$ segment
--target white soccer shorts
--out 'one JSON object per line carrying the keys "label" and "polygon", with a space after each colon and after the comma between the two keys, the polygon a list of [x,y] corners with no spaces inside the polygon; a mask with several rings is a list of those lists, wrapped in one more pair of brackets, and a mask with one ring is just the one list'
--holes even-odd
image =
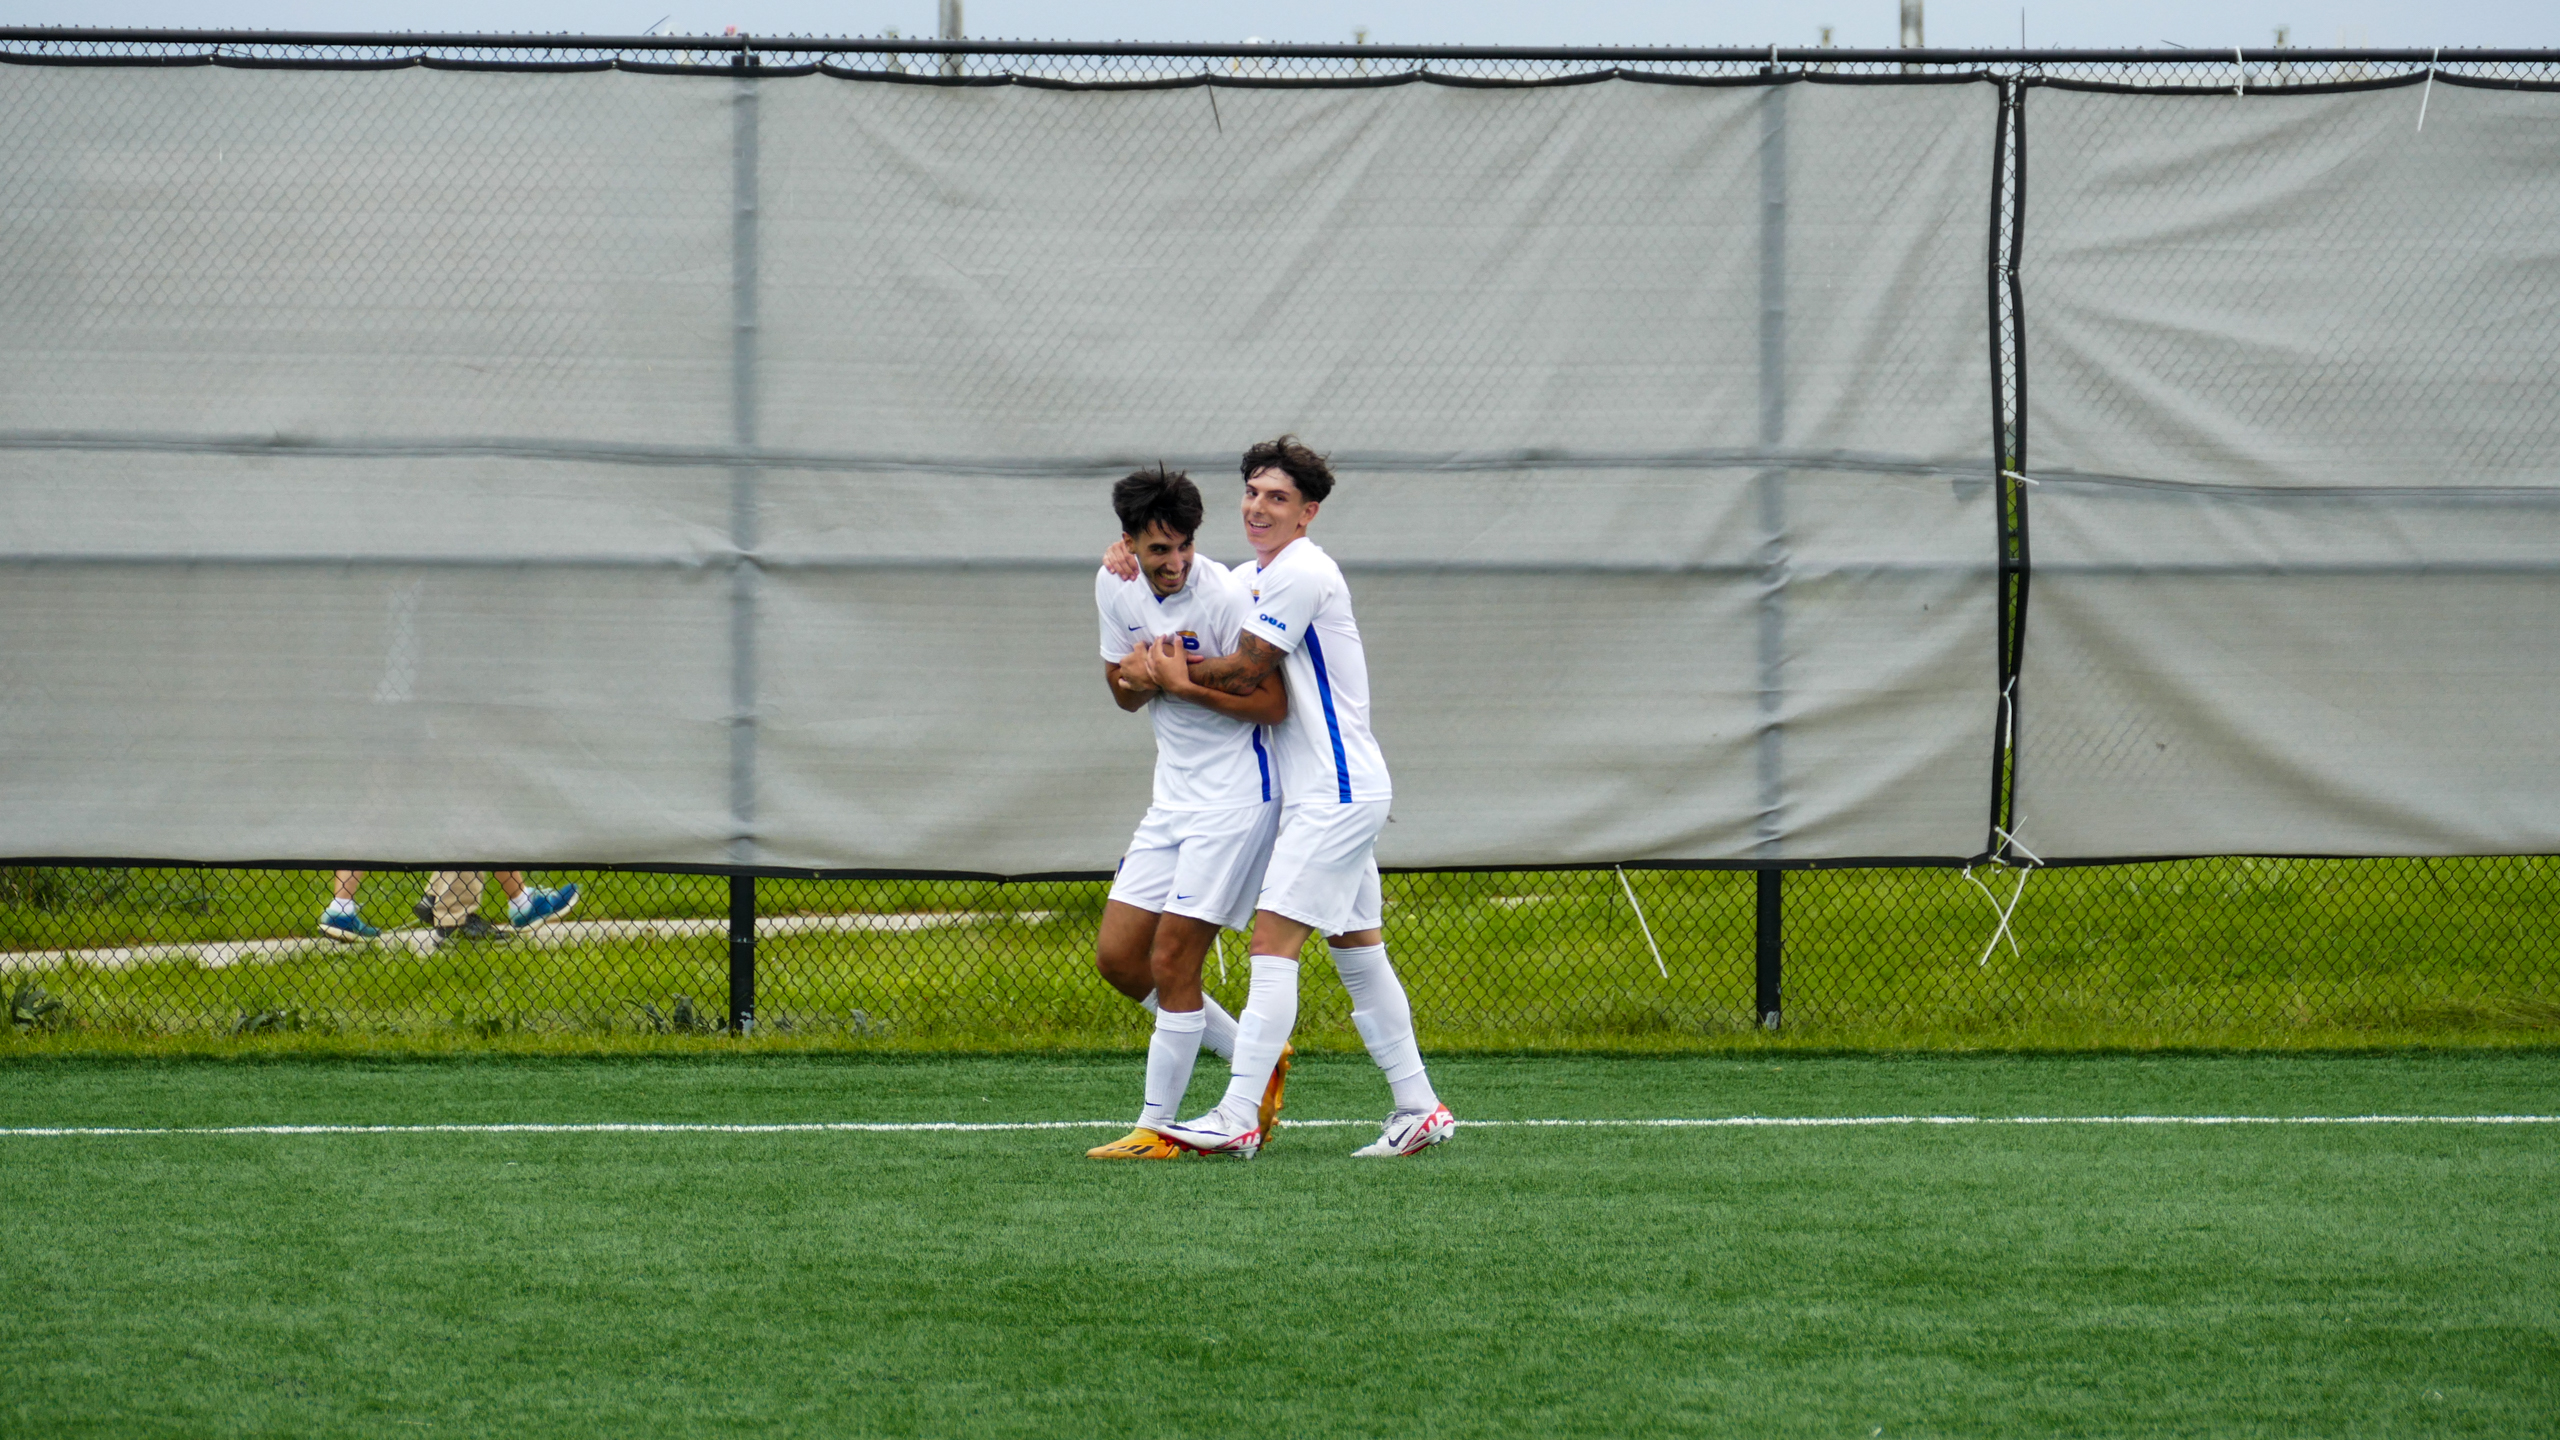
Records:
{"label": "white soccer shorts", "polygon": [[1170,810],[1151,807],[1142,820],[1119,866],[1108,898],[1157,914],[1172,913],[1240,930],[1249,927],[1278,826],[1281,808],[1277,802],[1222,810]]}
{"label": "white soccer shorts", "polygon": [[1282,820],[1256,907],[1313,926],[1319,934],[1330,936],[1377,928],[1382,923],[1383,907],[1380,880],[1373,847],[1387,820],[1388,801],[1347,804],[1324,802],[1289,805]]}

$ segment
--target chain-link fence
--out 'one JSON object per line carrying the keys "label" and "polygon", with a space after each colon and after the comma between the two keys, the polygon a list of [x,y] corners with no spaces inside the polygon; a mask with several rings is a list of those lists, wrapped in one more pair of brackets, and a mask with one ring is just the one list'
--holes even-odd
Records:
{"label": "chain-link fence", "polygon": [[[1426,1038],[1441,1046],[1670,1049],[1753,1032],[1765,981],[1777,980],[1787,1035],[1846,1044],[2193,1043],[2486,1038],[2560,1028],[2560,859],[2346,860],[2222,858],[2103,867],[1562,871],[1389,874],[1385,930]],[[143,1034],[284,1031],[434,1035],[709,1033],[727,1028],[737,981],[762,1032],[858,1043],[984,1046],[1112,1045],[1143,1040],[1145,1016],[1096,976],[1092,948],[1108,884],[1101,881],[809,880],[604,871],[525,876],[530,893],[577,891],[572,908],[531,928],[512,928],[503,871],[466,918],[431,913],[431,873],[371,872],[355,886],[359,917],[382,934],[357,942],[322,933],[338,878],[325,871],[73,867],[0,870],[0,960],[19,1026]],[[1302,1040],[1356,1047],[1339,987],[1308,986]],[[1207,960],[1208,989],[1239,1006],[1248,972],[1242,936],[1227,933]],[[1776,876],[1782,970],[1762,973],[1758,894]],[[752,890],[752,931],[732,932],[733,890]]]}
{"label": "chain-link fence", "polygon": [[[2560,1026],[2560,970],[2551,924],[2560,859],[2221,859],[2075,867],[1631,868],[1390,874],[1386,932],[1432,1045],[1670,1047],[1759,1032],[1775,1016],[1789,1035],[1851,1043],[2340,1039],[2531,1033]],[[884,1044],[1121,1044],[1144,1033],[1139,1012],[1094,975],[1090,954],[1106,886],[1099,880],[824,879],[608,870],[493,875],[33,864],[0,870],[0,969],[16,1028],[146,1033],[365,1032],[573,1035],[718,1031],[751,1014],[758,1030]],[[2191,96],[2406,84],[2416,120],[2436,79],[2510,88],[2560,87],[2560,55],[2518,51],[2001,52],[1806,50],[1559,50],[1365,46],[1147,47],[784,38],[349,37],[210,32],[82,32],[0,27],[0,64],[665,71],[834,75],[968,85],[1361,84],[1412,78],[1522,85],[1621,75],[1759,84],[1773,77],[1990,77],[2003,94],[1988,262],[1996,445],[2003,470],[2028,471],[2029,359],[2020,271],[2028,237],[2025,98],[2042,84]],[[2001,847],[2017,820],[2014,697],[2029,663],[2028,492],[2015,474],[1999,481],[1998,734],[1989,746],[1991,815]],[[2038,693],[2050,718],[2064,696],[2093,714],[2076,732],[2110,734],[2097,711],[2138,709],[2087,669]],[[1337,987],[1311,985],[1301,1031],[1318,1043],[1355,1044]],[[529,354],[575,313],[489,305]],[[1209,988],[1240,1003],[1246,957],[1232,934],[1210,956]],[[575,905],[545,917],[508,901],[574,888]],[[727,296],[711,286],[683,325],[723,324]],[[324,927],[324,911],[343,887],[363,924]],[[597,207],[566,223],[629,227],[644,219]],[[664,267],[714,274],[728,261],[708,250]],[[2025,774],[2067,757],[2026,744]],[[728,404],[727,383],[707,369],[698,393]],[[2167,741],[2118,735],[2137,761]]]}
{"label": "chain-link fence", "polygon": [[407,65],[542,70],[623,68],[640,72],[737,68],[1003,83],[1129,84],[1212,76],[1253,82],[1385,80],[1419,73],[1518,84],[1626,73],[1718,79],[1798,72],[1837,75],[1986,75],[2062,79],[2173,93],[2207,93],[2356,84],[2431,73],[2528,84],[2560,83],[2560,61],[2549,51],[2492,48],[2444,50],[2242,48],[2237,50],[1877,49],[1782,47],[1561,47],[1329,44],[1113,44],[987,40],[950,42],[897,36],[557,36],[490,34],[373,35],[268,31],[96,29],[0,26],[0,61],[65,64],[190,64],[394,68]]}

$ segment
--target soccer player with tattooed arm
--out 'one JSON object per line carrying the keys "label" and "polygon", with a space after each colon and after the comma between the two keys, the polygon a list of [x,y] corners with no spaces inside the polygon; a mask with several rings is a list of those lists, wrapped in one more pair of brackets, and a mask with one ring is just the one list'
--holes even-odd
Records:
{"label": "soccer player with tattooed arm", "polygon": [[[1336,483],[1324,459],[1289,435],[1245,452],[1242,517],[1257,563],[1232,572],[1248,600],[1242,635],[1232,655],[1199,657],[1163,640],[1122,664],[1124,675],[1139,667],[1164,694],[1177,698],[1256,695],[1274,674],[1284,677],[1288,715],[1272,736],[1283,806],[1279,830],[1253,916],[1251,984],[1232,1055],[1230,1088],[1214,1111],[1157,1132],[1190,1151],[1250,1158],[1269,1140],[1270,1116],[1260,1105],[1298,1016],[1299,957],[1309,936],[1323,933],[1351,1001],[1353,1024],[1392,1088],[1392,1109],[1377,1140],[1354,1153],[1366,1157],[1408,1156],[1448,1139],[1457,1124],[1433,1091],[1418,1049],[1409,1000],[1388,958],[1382,932],[1383,902],[1373,847],[1389,816],[1390,776],[1369,724],[1370,691],[1364,651],[1342,571],[1306,533]],[[1106,569],[1133,574],[1137,559],[1123,543],[1106,556]]]}

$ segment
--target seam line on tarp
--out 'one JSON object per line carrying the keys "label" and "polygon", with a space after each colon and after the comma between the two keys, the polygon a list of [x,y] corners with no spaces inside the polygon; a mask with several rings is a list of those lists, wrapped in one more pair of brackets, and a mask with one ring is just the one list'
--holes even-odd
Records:
{"label": "seam line on tarp", "polygon": [[[507,459],[644,466],[773,468],[1084,480],[1156,461],[1155,453],[1032,459],[946,458],[885,454],[792,451],[734,445],[672,446],[558,442],[509,437],[464,441],[397,439],[368,442],[273,436],[186,436],[97,432],[0,431],[0,450],[183,453],[281,458]],[[1854,452],[1777,451],[1758,447],[1641,453],[1546,450],[1428,455],[1403,452],[1335,452],[1334,463],[1369,471],[1467,474],[1547,470],[1670,471],[1709,469],[1786,470],[1914,476],[1991,483],[1991,469],[1978,460],[1947,461]],[[1162,456],[1169,464],[1216,469],[1232,464],[1232,455]]]}
{"label": "seam line on tarp", "polygon": [[[2233,92],[2229,84],[2159,85],[2073,79],[2030,74],[2021,78],[2025,84],[2065,91],[2112,94],[2176,96],[2230,96]],[[2360,80],[2274,85],[2247,90],[2245,99],[2329,94],[2384,90],[2417,84],[2426,78],[2422,71]]]}
{"label": "seam line on tarp", "polygon": [[2079,488],[2146,492],[2161,498],[2225,499],[2323,504],[2378,502],[2460,505],[2543,505],[2560,503],[2560,485],[2446,485],[2304,486],[2228,484],[2057,469],[2037,469],[2032,472],[2034,484],[2061,492]]}

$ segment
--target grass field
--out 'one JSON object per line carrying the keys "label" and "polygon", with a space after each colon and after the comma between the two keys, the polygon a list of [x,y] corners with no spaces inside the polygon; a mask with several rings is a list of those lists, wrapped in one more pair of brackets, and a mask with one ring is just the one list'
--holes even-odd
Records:
{"label": "grass field", "polygon": [[[505,1132],[0,1136],[0,1199],[12,1220],[0,1430],[12,1435],[807,1434],[842,1435],[2524,1435],[2560,1425],[2560,1125],[1967,1125],[1654,1129],[1478,1126],[1411,1162],[1351,1161],[1361,1127],[1286,1130],[1261,1160],[1112,1167],[1079,1158],[1107,1129],[927,1133]],[[15,1061],[0,1070],[0,1125],[130,1127],[364,1124],[1112,1121],[1133,1109],[1135,1056],[327,1063]],[[2470,1116],[2560,1112],[2560,1054],[2513,1052],[2401,1057],[1443,1060],[1434,1074],[1463,1121],[1798,1116]],[[1382,1089],[1365,1061],[1312,1057],[1291,1090],[1292,1117],[1373,1121]]]}
{"label": "grass field", "polygon": [[[2456,861],[2213,860],[2037,873],[2016,915],[2017,946],[1982,954],[1995,926],[1990,902],[1955,870],[1846,870],[1787,876],[1786,1044],[1879,1046],[2310,1045],[2543,1042],[2560,1035],[2560,860],[2517,858]],[[325,872],[17,871],[0,890],[0,962],[66,1003],[61,1017],[96,1044],[122,1037],[217,1036],[260,1026],[372,1044],[540,1041],[651,1034],[680,994],[715,1016],[726,1002],[725,882],[709,877],[596,872],[548,875],[586,886],[578,923],[693,920],[696,933],[671,937],[598,926],[565,948],[458,946],[425,956],[394,947],[322,948],[312,928],[328,889]],[[1434,1047],[1766,1048],[1752,1016],[1752,876],[1731,872],[1595,872],[1389,876],[1387,934]],[[1091,883],[766,882],[758,891],[762,914],[913,924],[920,928],[771,935],[760,944],[760,1010],[776,1040],[863,1049],[1080,1048],[1129,1044],[1143,1033],[1135,1012],[1094,980],[1088,958],[1104,887]],[[305,940],[326,952],[226,965],[189,953],[105,966],[32,954],[266,938]],[[1355,1046],[1337,986],[1310,984],[1306,1034],[1315,1045]],[[378,873],[364,892],[376,923],[403,921],[419,877]],[[1236,1004],[1245,980],[1243,946],[1230,936],[1211,989]]]}

